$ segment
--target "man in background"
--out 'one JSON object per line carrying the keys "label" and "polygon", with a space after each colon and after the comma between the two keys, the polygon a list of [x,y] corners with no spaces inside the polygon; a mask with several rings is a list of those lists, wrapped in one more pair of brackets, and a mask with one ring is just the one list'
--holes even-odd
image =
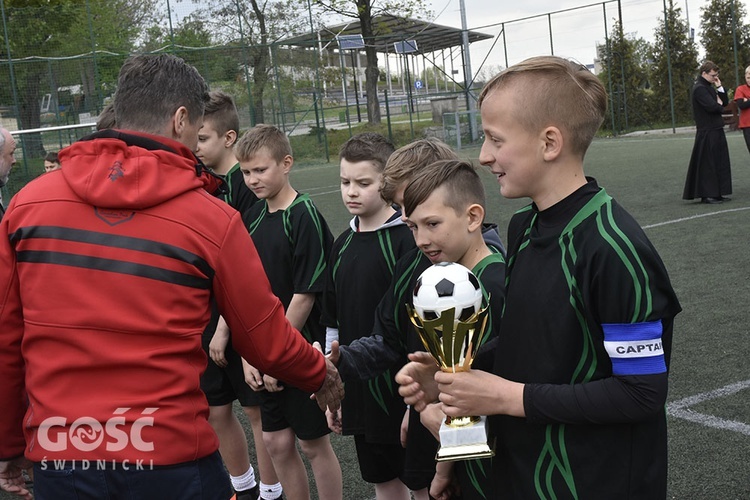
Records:
{"label": "man in background", "polygon": [[725,134],[722,113],[724,108],[728,103],[728,98],[719,78],[719,67],[711,61],[705,61],[699,69],[700,73],[694,85],[692,92],[693,115],[696,125],[696,135],[682,198],[688,201],[699,197],[702,203],[717,204],[730,200],[726,195],[732,194],[731,170],[728,146]]}
{"label": "man in background", "polygon": [[[0,127],[0,189],[6,185],[11,170],[16,161],[14,154],[16,148],[16,144],[14,139],[7,129]],[[1,194],[0,195],[0,218],[1,220],[5,211]]]}

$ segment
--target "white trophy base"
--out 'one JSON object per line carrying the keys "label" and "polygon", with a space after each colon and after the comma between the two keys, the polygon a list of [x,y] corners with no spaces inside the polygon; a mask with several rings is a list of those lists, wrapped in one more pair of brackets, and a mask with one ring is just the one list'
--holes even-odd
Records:
{"label": "white trophy base", "polygon": [[469,425],[461,427],[453,427],[443,422],[439,431],[441,447],[438,451],[436,458],[437,461],[449,461],[479,458],[484,458],[494,456],[494,449],[488,444],[487,419],[485,416],[481,416],[479,421]]}

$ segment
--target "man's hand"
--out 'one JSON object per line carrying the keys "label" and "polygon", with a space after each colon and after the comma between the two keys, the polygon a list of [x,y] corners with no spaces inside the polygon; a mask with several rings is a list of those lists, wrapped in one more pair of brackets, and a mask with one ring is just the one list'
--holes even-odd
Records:
{"label": "man's hand", "polygon": [[434,379],[435,374],[438,370],[437,364],[429,353],[422,351],[408,354],[410,362],[403,366],[396,375],[395,380],[400,385],[399,390],[399,394],[403,397],[406,404],[412,405],[414,409],[421,412],[427,405],[437,400],[439,392],[437,385]]}
{"label": "man's hand", "polygon": [[0,461],[0,488],[5,491],[13,494],[26,500],[32,500],[33,496],[26,486],[26,482],[22,472],[25,470],[30,470],[33,464],[24,457],[19,457],[9,461]]}
{"label": "man's hand", "polygon": [[[329,410],[333,412],[339,410],[341,401],[344,397],[344,387],[335,365],[332,361],[330,356],[332,356],[334,349],[338,360],[338,342],[334,342],[332,348],[332,354],[325,357],[326,367],[326,375],[322,385],[318,391],[311,395],[311,399],[315,399],[322,411]],[[312,345],[322,354],[320,343],[316,342]]]}

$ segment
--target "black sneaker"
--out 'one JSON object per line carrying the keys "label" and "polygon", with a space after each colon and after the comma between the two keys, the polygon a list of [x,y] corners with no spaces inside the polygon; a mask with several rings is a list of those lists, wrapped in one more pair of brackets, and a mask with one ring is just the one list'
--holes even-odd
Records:
{"label": "black sneaker", "polygon": [[258,500],[260,497],[260,487],[258,482],[254,487],[248,490],[238,491],[235,496],[236,500]]}

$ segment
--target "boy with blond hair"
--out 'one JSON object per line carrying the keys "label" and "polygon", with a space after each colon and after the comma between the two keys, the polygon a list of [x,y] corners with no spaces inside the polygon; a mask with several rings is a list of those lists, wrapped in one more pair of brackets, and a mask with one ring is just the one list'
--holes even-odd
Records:
{"label": "boy with blond hair", "polygon": [[[515,214],[509,225],[506,303],[499,334],[493,373],[474,370],[459,374],[436,373],[425,356],[414,356],[402,373],[408,376],[399,392],[419,409],[439,397],[445,413],[451,416],[474,414],[491,415],[491,427],[497,434],[497,453],[493,462],[494,494],[514,498],[666,498],[667,440],[665,405],[674,316],[681,310],[660,257],[634,219],[583,171],[583,157],[605,115],[607,98],[603,86],[585,67],[557,57],[536,57],[514,66],[493,78],[483,90],[479,100],[485,137],[479,160],[497,175],[502,195],[509,198],[529,197],[532,203]],[[533,88],[536,99],[521,105],[516,95]]]}
{"label": "boy with blond hair", "polygon": [[[223,317],[214,309],[209,323],[203,334],[203,347],[211,359],[201,378],[201,387],[206,395],[209,405],[209,421],[219,437],[221,455],[239,500],[247,498],[269,500],[280,498],[282,494],[282,487],[262,438],[260,395],[245,383],[242,359],[231,345],[231,334]],[[224,178],[227,188],[217,195],[243,215],[258,199],[245,184],[233,148],[238,138],[239,116],[232,97],[222,91],[214,91],[209,93],[202,126],[198,134],[198,146],[195,154],[205,165]],[[233,403],[237,399],[250,423],[261,480],[256,483],[255,472],[249,460],[247,442],[244,429],[233,410]]]}
{"label": "boy with blond hair", "polygon": [[[285,308],[287,318],[310,343],[325,341],[325,332],[320,322],[320,296],[324,291],[326,265],[333,238],[325,221],[308,195],[298,193],[289,182],[289,174],[294,162],[290,141],[280,129],[270,125],[258,125],[248,130],[234,148],[246,184],[260,200],[250,209],[246,221],[274,293],[278,296]],[[307,499],[310,494],[305,466],[297,449],[295,437],[299,439],[300,447],[310,461],[320,498],[336,500],[342,498],[342,478],[340,466],[331,446],[326,418],[308,394],[258,371],[247,364],[246,378],[254,390],[265,390],[261,407],[263,437],[288,499]]]}
{"label": "boy with blond hair", "polygon": [[[379,190],[385,165],[395,148],[384,136],[374,133],[362,133],[352,137],[342,146],[339,154],[342,201],[353,217],[348,228],[334,242],[328,267],[328,284],[324,302],[323,322],[327,327],[326,350],[335,339],[345,346],[372,331],[375,308],[389,286],[397,260],[415,246],[411,232],[401,219],[401,213],[381,198]],[[380,375],[368,380],[350,380],[346,385],[346,405],[336,414],[328,413],[329,425],[335,432],[353,436],[362,479],[375,485],[377,500],[410,500],[409,490],[401,479],[404,469],[404,450],[400,442],[400,429],[405,406],[393,378],[403,363],[397,362]]]}
{"label": "boy with blond hair", "polygon": [[[343,380],[366,379],[378,374],[395,362],[405,362],[407,354],[424,349],[408,317],[406,305],[412,303],[412,292],[417,279],[424,270],[437,262],[458,262],[471,270],[477,277],[494,312],[502,310],[505,261],[503,255],[488,245],[482,234],[485,211],[485,195],[481,180],[472,164],[454,159],[435,162],[413,169],[405,189],[401,185],[393,191],[401,193],[405,219],[413,234],[417,247],[399,260],[395,267],[390,287],[378,306],[372,335],[340,347],[334,342],[330,359],[338,366]],[[401,437],[406,449],[404,481],[415,494],[415,498],[428,498],[428,489],[435,476],[437,441],[422,424],[418,412],[409,410],[406,435]],[[466,461],[457,470],[466,498],[483,498],[486,487],[485,480],[489,465],[487,461]],[[487,321],[491,337],[497,330],[497,312]],[[409,194],[414,189],[420,193],[411,204]],[[469,476],[474,476],[474,485],[469,480]]]}

